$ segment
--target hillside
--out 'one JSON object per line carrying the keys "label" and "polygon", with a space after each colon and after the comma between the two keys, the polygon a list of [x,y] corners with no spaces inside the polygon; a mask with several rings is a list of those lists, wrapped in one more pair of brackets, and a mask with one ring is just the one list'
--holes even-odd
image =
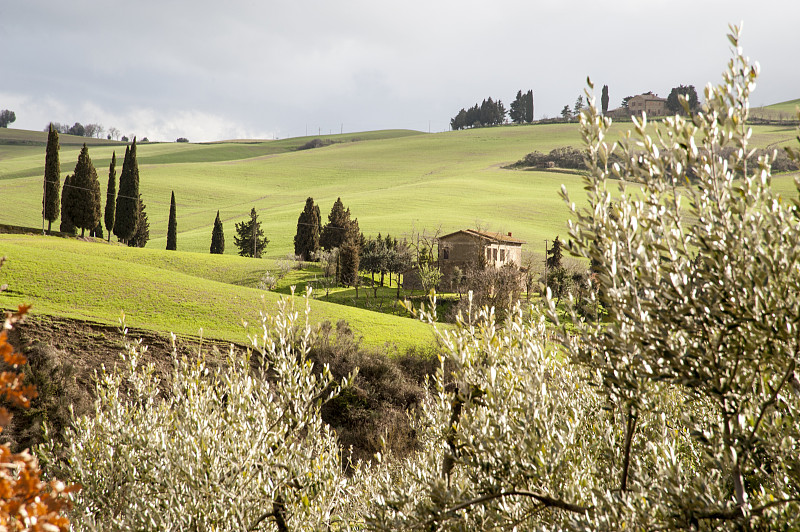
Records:
{"label": "hillside", "polygon": [[[300,152],[296,148],[311,138],[246,143],[182,144],[142,144],[138,148],[142,193],[150,221],[151,249],[165,249],[170,192],[175,191],[178,215],[178,251],[207,252],[215,213],[218,209],[231,241],[235,223],[246,218],[252,206],[258,210],[269,240],[267,255],[277,258],[291,252],[297,218],[307,197],[313,197],[322,210],[323,221],[336,198],[340,196],[367,235],[387,232],[397,237],[410,236],[413,231],[446,232],[477,225],[492,231],[510,232],[529,242],[530,249],[538,249],[545,239],[565,232],[566,210],[558,194],[562,183],[574,193],[579,189],[576,175],[504,170],[502,166],[517,160],[533,150],[547,152],[556,147],[581,144],[576,124],[552,124],[517,127],[502,127],[432,134],[404,131],[390,131],[326,137],[341,143]],[[0,223],[41,227],[41,179],[44,157],[44,147],[0,145],[0,197],[5,198]],[[756,127],[755,144],[761,146],[791,141],[795,133],[793,127]],[[111,151],[123,152],[122,146],[95,146],[89,150],[105,190]],[[64,144],[60,152],[62,175],[72,171],[79,147]],[[631,125],[624,124],[613,129],[617,134]],[[232,245],[225,252],[236,253]]]}

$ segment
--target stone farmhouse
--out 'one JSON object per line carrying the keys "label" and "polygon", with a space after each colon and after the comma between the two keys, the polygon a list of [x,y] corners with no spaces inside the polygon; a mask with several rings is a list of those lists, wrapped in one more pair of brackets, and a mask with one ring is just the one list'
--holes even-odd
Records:
{"label": "stone farmhouse", "polygon": [[445,235],[438,238],[438,265],[444,279],[449,279],[454,268],[458,267],[464,270],[468,265],[482,262],[488,266],[497,268],[507,265],[513,265],[519,269],[522,264],[522,246],[525,242],[512,236],[512,233],[505,234],[467,229]]}
{"label": "stone farmhouse", "polygon": [[651,92],[647,92],[633,97],[628,100],[628,113],[641,115],[642,113],[646,112],[648,116],[663,116],[668,114],[667,105],[667,100],[656,95]]}

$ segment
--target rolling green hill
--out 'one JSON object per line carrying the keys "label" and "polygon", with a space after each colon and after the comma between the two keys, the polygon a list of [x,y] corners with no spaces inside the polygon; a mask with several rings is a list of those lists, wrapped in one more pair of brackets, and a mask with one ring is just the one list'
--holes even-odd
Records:
{"label": "rolling green hill", "polygon": [[797,120],[797,115],[798,107],[800,107],[800,99],[797,99],[788,101],[761,107],[752,108],[750,114],[753,117],[774,120]]}
{"label": "rolling green hill", "polygon": [[[265,270],[274,266],[270,261],[229,256],[128,248],[124,246],[71,239],[26,235],[0,235],[0,256],[9,257],[0,272],[0,285],[7,284],[8,290],[0,294],[0,308],[13,308],[18,304],[33,303],[32,313],[115,324],[124,310],[128,326],[144,329],[187,336],[199,336],[240,343],[248,342],[242,321],[257,323],[260,310],[273,312],[280,295],[255,288]],[[350,307],[311,300],[313,321],[345,319],[369,347],[391,343],[401,349],[433,341],[433,334],[429,327],[413,319],[371,312]]]}

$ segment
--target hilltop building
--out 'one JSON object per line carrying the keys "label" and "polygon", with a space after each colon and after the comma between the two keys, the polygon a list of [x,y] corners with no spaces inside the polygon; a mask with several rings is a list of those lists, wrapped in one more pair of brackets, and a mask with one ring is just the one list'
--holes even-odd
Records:
{"label": "hilltop building", "polygon": [[628,107],[627,109],[629,114],[640,114],[645,113],[649,116],[663,116],[668,114],[666,98],[659,97],[651,92],[647,92],[633,97],[628,100]]}

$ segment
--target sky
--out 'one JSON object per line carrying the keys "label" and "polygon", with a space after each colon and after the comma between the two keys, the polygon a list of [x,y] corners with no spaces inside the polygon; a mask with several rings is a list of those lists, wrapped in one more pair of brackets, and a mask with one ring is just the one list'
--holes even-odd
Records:
{"label": "sky", "polygon": [[182,136],[193,142],[250,138],[276,138],[385,129],[410,129],[435,132],[448,130],[450,117],[490,96],[509,105],[519,91],[534,90],[535,119],[558,116],[564,105],[573,106],[590,76],[597,88],[609,85],[610,107],[618,106],[623,97],[651,91],[665,98],[674,86],[694,84],[700,97],[707,82],[718,83],[731,53],[727,35],[729,23],[744,23],[741,45],[746,55],[760,64],[762,72],[750,105],[766,105],[800,98],[800,0],[408,0],[389,2],[382,0],[184,0],[3,0],[0,4],[0,108],[15,111],[14,129],[44,130],[49,122],[95,124],[152,141],[173,141]]}

